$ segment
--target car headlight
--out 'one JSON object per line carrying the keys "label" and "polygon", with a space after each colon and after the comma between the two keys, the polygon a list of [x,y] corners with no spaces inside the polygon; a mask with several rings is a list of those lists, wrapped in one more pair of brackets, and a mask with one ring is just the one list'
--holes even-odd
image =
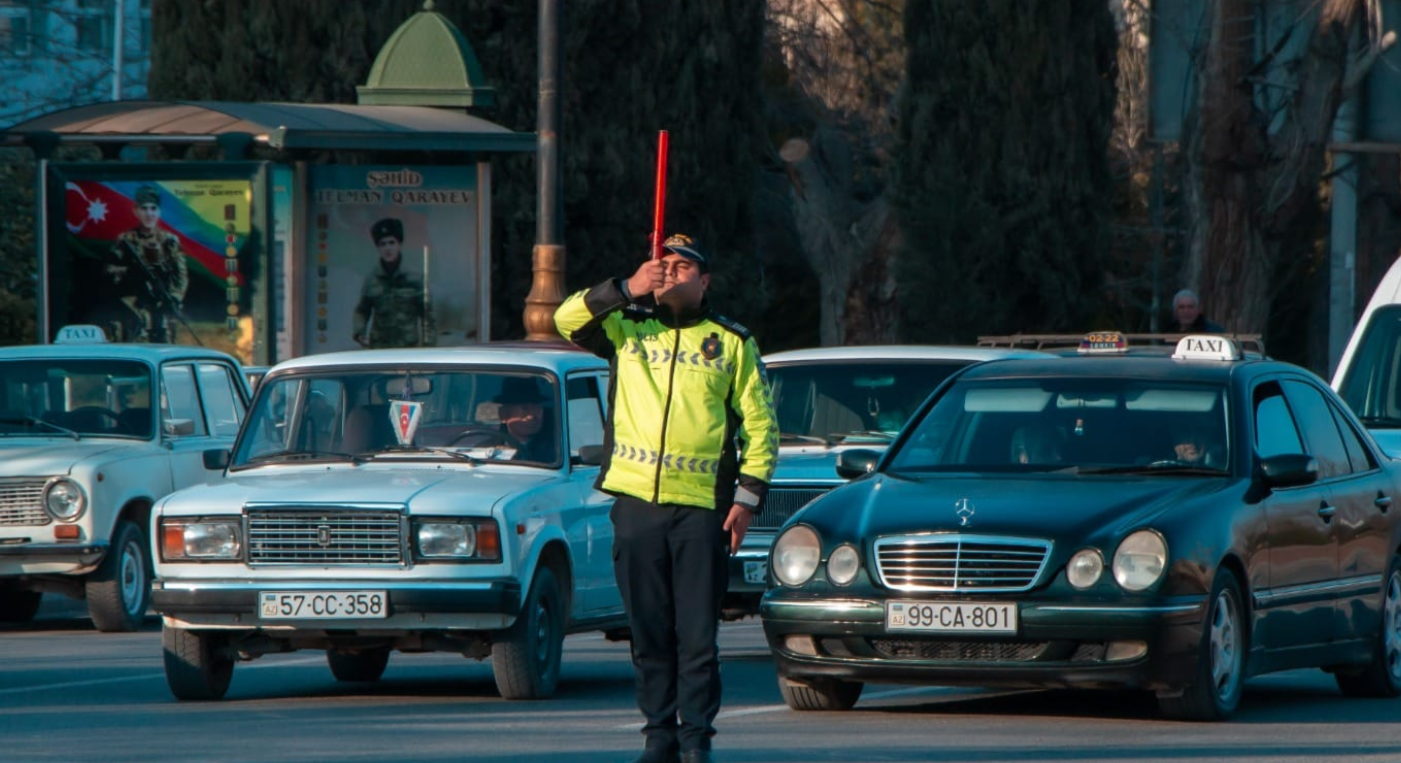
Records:
{"label": "car headlight", "polygon": [[827,564],[827,576],[830,582],[842,586],[849,584],[855,578],[860,566],[859,554],[853,546],[847,545],[842,545],[832,552]]}
{"label": "car headlight", "polygon": [[208,520],[204,519],[162,519],[161,524],[161,556],[166,561],[225,560],[238,560],[241,556],[241,521],[237,519]]}
{"label": "car headlight", "polygon": [[796,525],[783,532],[775,543],[771,556],[774,573],[779,582],[789,586],[800,586],[809,580],[815,572],[820,562],[820,541],[815,531],[804,525]]}
{"label": "car headlight", "polygon": [[449,521],[423,521],[417,524],[415,533],[418,555],[425,559],[450,559],[499,560],[501,555],[499,536],[495,522],[490,520],[476,522],[453,520]]}
{"label": "car headlight", "polygon": [[1092,586],[1100,580],[1104,569],[1104,561],[1100,553],[1094,549],[1083,549],[1075,554],[1068,563],[1066,570],[1067,578],[1073,587],[1084,590]]}
{"label": "car headlight", "polygon": [[49,481],[45,486],[43,494],[43,505],[50,516],[61,522],[72,522],[81,517],[85,510],[87,501],[85,493],[80,484],[68,477],[60,477]]}
{"label": "car headlight", "polygon": [[1132,591],[1143,591],[1158,581],[1166,568],[1167,550],[1165,540],[1155,532],[1147,530],[1141,530],[1129,535],[1119,546],[1113,559],[1113,572],[1115,579],[1122,588]]}

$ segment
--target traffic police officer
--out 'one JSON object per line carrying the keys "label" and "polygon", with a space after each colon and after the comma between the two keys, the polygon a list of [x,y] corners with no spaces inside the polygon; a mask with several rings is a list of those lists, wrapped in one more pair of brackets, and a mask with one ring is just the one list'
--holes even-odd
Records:
{"label": "traffic police officer", "polygon": [[384,218],[373,224],[371,234],[379,253],[379,267],[365,277],[354,313],[353,339],[362,346],[374,348],[429,346],[436,345],[436,327],[429,292],[421,277],[412,275],[403,267],[401,249],[404,237],[403,222],[396,218]]}
{"label": "traffic police officer", "polygon": [[689,236],[673,235],[663,243],[664,258],[645,262],[628,280],[613,279],[568,297],[554,316],[563,337],[611,361],[613,383],[606,435],[607,451],[596,487],[617,497],[610,515],[615,526],[614,567],[630,624],[638,704],[645,718],[646,747],[640,763],[707,762],[721,697],[717,635],[720,603],[728,581],[725,548],[738,549],[752,517],[762,505],[775,464],[778,441],[772,398],[756,342],[744,327],[712,311],[704,297],[710,281],[710,254]]}

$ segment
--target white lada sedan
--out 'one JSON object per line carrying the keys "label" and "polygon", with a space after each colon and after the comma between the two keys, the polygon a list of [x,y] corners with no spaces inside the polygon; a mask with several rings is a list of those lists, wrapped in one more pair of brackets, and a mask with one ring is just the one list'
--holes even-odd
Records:
{"label": "white lada sedan", "polygon": [[559,678],[563,636],[570,632],[624,628],[624,610],[611,572],[611,498],[593,488],[602,451],[608,373],[606,363],[567,345],[516,343],[461,348],[351,351],[299,358],[275,366],[261,382],[222,483],[182,491],[157,504],[151,520],[157,544],[153,606],[162,616],[166,675],[171,692],[179,699],[217,699],[226,695],[236,661],[301,649],[325,650],[331,673],[341,681],[376,681],[393,653],[438,651],[491,660],[498,691],[509,700],[552,696]]}
{"label": "white lada sedan", "polygon": [[147,611],[152,581],[147,524],[153,503],[176,489],[217,479],[249,402],[239,362],[223,352],[188,346],[108,343],[95,325],[62,328],[54,344],[0,348],[0,622],[23,622],[33,619],[46,591],[84,600],[97,630],[125,632],[140,628]]}

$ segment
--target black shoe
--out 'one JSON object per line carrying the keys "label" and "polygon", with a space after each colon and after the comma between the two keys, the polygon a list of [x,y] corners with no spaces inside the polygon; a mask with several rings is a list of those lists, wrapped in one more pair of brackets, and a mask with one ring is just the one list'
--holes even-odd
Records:
{"label": "black shoe", "polygon": [[680,758],[680,763],[715,763],[710,750],[686,750],[681,753]]}
{"label": "black shoe", "polygon": [[676,752],[661,750],[647,749],[632,763],[681,763]]}

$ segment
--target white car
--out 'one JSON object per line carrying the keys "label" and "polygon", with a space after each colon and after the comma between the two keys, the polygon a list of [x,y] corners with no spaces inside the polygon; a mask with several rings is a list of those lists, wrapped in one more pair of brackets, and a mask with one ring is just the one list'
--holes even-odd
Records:
{"label": "white car", "polygon": [[932,391],[954,372],[975,363],[1010,357],[1045,357],[1043,353],[1030,350],[982,347],[921,345],[888,345],[813,348],[767,354],[764,361],[772,388],[780,433],[780,449],[774,477],[762,511],[755,517],[738,553],[731,558],[729,587],[721,613],[728,620],[758,614],[759,602],[767,586],[770,546],[779,528],[796,512],[812,500],[847,481],[836,472],[837,456],[851,448],[884,450]]}
{"label": "white car", "polygon": [[[393,652],[455,652],[476,660],[490,657],[498,690],[509,700],[552,696],[559,678],[563,636],[571,632],[625,628],[625,616],[612,571],[611,497],[594,489],[603,450],[608,368],[602,360],[573,347],[533,343],[434,349],[363,350],[310,356],[280,363],[261,382],[222,483],[179,492],[156,505],[151,528],[158,538],[153,606],[162,616],[165,669],[170,690],[179,699],[218,699],[226,695],[236,661],[306,648],[325,651],[333,677],[345,681],[376,681]],[[518,439],[500,418],[515,418],[530,404],[540,432],[527,440]]]}
{"label": "white car", "polygon": [[222,352],[187,346],[107,343],[98,327],[64,327],[56,344],[0,348],[0,621],[19,622],[32,620],[46,591],[85,599],[94,624],[100,631],[133,631],[143,622],[150,597],[151,567],[147,526],[152,505],[173,490],[218,479],[249,401],[239,362]]}
{"label": "white car", "polygon": [[1393,458],[1401,458],[1401,259],[1392,265],[1375,290],[1353,332],[1331,380],[1331,386],[1350,407],[1372,434],[1384,451]]}

